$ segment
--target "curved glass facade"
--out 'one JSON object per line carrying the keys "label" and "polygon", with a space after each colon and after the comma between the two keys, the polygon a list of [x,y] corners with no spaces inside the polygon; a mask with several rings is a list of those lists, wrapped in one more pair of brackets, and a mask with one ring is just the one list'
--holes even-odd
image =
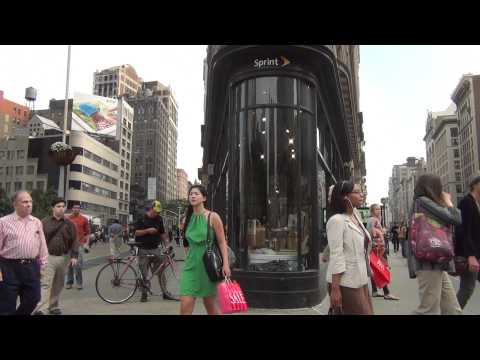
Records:
{"label": "curved glass facade", "polygon": [[232,88],[234,95],[234,118],[238,124],[239,144],[239,160],[238,164],[240,197],[243,205],[240,227],[244,229],[239,245],[248,253],[248,262],[242,267],[255,271],[302,271],[315,267],[311,260],[313,256],[312,247],[313,216],[316,212],[315,189],[315,149],[315,88],[305,80],[280,76],[276,77],[260,77],[243,81]]}

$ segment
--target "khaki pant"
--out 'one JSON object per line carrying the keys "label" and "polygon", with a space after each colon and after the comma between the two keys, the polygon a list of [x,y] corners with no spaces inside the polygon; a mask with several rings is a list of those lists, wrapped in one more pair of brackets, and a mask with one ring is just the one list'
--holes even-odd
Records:
{"label": "khaki pant", "polygon": [[458,315],[462,313],[462,310],[457,300],[455,290],[448,275],[445,271],[435,270],[417,270],[417,276],[419,287],[420,305],[413,313],[417,315]]}
{"label": "khaki pant", "polygon": [[37,307],[36,311],[41,311],[45,314],[52,310],[59,309],[59,297],[64,285],[65,273],[69,263],[70,259],[69,255],[59,256],[49,255],[48,259],[48,263],[45,268],[41,272],[41,300]]}

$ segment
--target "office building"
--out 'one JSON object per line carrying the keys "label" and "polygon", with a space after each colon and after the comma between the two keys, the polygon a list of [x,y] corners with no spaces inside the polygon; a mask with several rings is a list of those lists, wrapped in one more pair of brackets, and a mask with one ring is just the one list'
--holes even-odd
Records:
{"label": "office building", "polygon": [[467,74],[462,76],[451,97],[456,106],[456,113],[458,121],[458,143],[460,151],[460,158],[463,182],[463,191],[469,191],[469,185],[473,178],[479,174],[480,170],[479,164],[480,156],[480,139],[479,135],[480,127],[480,75]]}
{"label": "office building", "polygon": [[188,199],[188,188],[189,190],[188,183],[188,176],[184,169],[177,169],[177,199]]}
{"label": "office building", "polygon": [[427,154],[427,172],[440,176],[445,191],[451,194],[454,205],[457,205],[464,193],[463,184],[460,152],[458,140],[459,131],[456,111],[456,107],[453,103],[446,111],[440,112],[429,112],[427,120],[426,133],[424,140],[426,144]]}
{"label": "office building", "polygon": [[93,92],[96,95],[106,97],[112,97],[117,98],[127,94],[135,96],[141,87],[142,79],[137,74],[133,66],[127,64],[125,65],[117,66],[99,71],[98,70],[94,73]]}

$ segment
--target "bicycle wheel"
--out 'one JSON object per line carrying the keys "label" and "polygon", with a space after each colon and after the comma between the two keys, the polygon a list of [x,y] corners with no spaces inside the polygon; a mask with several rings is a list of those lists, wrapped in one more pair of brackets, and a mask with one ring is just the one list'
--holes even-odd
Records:
{"label": "bicycle wheel", "polygon": [[162,290],[165,295],[170,298],[176,300],[180,300],[180,273],[176,262],[171,258],[167,258],[166,263],[161,273],[161,278],[160,276]]}
{"label": "bicycle wheel", "polygon": [[119,304],[127,301],[135,294],[138,284],[137,277],[137,273],[132,266],[123,261],[117,261],[104,265],[98,272],[95,283],[97,295],[106,302],[112,304]]}

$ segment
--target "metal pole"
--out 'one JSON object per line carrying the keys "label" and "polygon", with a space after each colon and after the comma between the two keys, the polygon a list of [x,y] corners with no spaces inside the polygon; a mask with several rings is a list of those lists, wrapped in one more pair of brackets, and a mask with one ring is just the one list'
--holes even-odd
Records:
{"label": "metal pole", "polygon": [[[67,142],[66,133],[67,128],[68,108],[68,101],[70,69],[71,45],[68,45],[67,69],[66,82],[65,104],[64,107],[64,120],[63,129],[62,142],[65,143]],[[67,178],[66,166],[61,166],[60,171],[59,186],[58,195],[66,200],[66,176]]]}

